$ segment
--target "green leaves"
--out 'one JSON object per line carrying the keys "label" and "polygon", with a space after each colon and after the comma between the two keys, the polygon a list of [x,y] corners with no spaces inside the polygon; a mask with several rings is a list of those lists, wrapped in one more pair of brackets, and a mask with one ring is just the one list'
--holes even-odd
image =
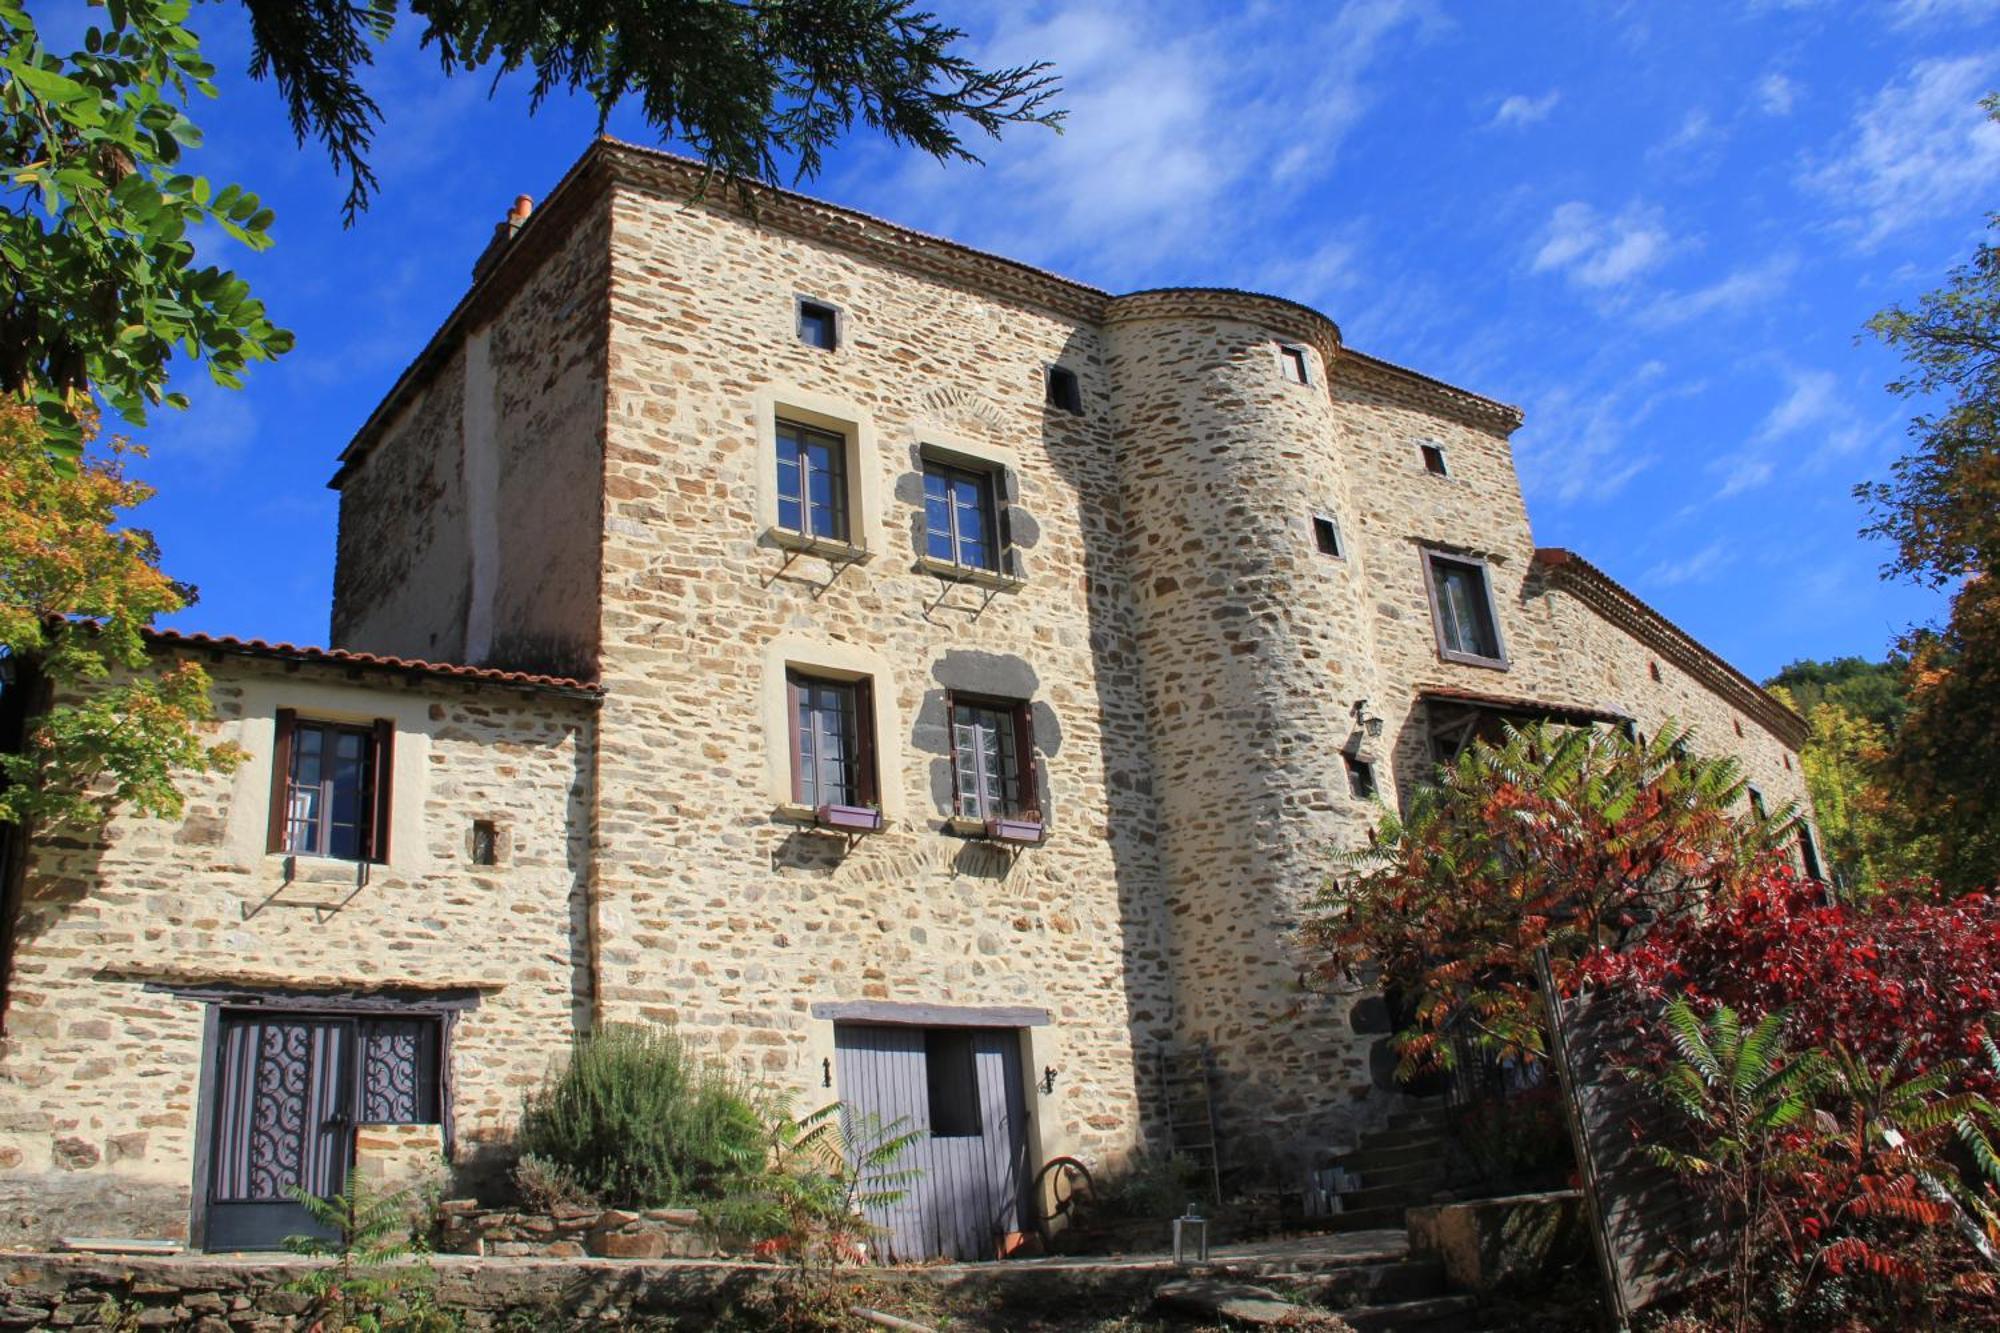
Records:
{"label": "green leaves", "polygon": [[86,31],[83,49],[62,57],[46,50],[30,17],[20,5],[0,3],[0,163],[0,189],[14,189],[17,207],[0,211],[0,256],[6,283],[0,314],[0,387],[35,406],[44,424],[50,455],[62,469],[74,470],[82,448],[81,420],[95,395],[128,419],[142,423],[151,406],[184,406],[186,399],[166,387],[175,357],[204,362],[217,383],[236,386],[249,365],[289,351],[292,341],[235,275],[197,267],[189,233],[209,222],[254,251],[269,247],[273,214],[237,186],[216,192],[205,179],[176,169],[184,153],[202,138],[182,107],[192,95],[213,96],[212,71],[188,29],[186,0],[127,0],[106,7],[112,25]]}

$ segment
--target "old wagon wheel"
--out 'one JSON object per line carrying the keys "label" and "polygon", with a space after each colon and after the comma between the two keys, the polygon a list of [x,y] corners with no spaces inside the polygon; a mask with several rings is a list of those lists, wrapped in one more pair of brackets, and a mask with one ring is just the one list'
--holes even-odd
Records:
{"label": "old wagon wheel", "polygon": [[1092,1177],[1086,1165],[1076,1158],[1064,1156],[1051,1159],[1036,1174],[1031,1189],[1036,1215],[1036,1223],[1046,1253],[1051,1251],[1059,1219],[1066,1219],[1068,1226],[1076,1227],[1096,1202]]}

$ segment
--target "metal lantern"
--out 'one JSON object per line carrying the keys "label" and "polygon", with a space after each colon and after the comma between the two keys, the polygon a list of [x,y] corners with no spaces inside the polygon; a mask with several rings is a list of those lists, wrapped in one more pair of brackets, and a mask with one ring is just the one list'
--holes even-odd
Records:
{"label": "metal lantern", "polygon": [[1200,1216],[1194,1201],[1190,1201],[1185,1214],[1173,1220],[1173,1261],[1178,1266],[1208,1262],[1209,1255],[1208,1221]]}

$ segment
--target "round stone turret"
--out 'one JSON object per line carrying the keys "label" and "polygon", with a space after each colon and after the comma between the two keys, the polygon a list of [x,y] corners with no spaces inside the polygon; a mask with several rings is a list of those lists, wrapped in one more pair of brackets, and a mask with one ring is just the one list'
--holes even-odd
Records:
{"label": "round stone turret", "polygon": [[1305,994],[1292,933],[1304,902],[1333,871],[1332,850],[1353,845],[1372,819],[1370,805],[1352,792],[1345,748],[1358,738],[1356,704],[1371,695],[1372,630],[1363,583],[1343,527],[1354,513],[1327,376],[1340,333],[1326,317],[1287,301],[1231,291],[1167,290],[1116,298],[1108,309],[1107,346],[1125,498],[1175,955],[1176,1028],[1182,1042],[1209,1045],[1216,1068],[1224,1162],[1245,1167],[1285,1166],[1349,1136],[1348,1114],[1371,1085],[1368,1045],[1349,1021],[1350,1002]]}

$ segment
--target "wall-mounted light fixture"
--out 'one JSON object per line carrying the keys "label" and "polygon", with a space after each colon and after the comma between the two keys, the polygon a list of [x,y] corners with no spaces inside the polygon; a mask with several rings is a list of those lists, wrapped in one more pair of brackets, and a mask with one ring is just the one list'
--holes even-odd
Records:
{"label": "wall-mounted light fixture", "polygon": [[1383,728],[1383,721],[1381,717],[1369,714],[1367,710],[1367,699],[1356,700],[1351,710],[1358,727],[1368,739],[1379,738]]}

